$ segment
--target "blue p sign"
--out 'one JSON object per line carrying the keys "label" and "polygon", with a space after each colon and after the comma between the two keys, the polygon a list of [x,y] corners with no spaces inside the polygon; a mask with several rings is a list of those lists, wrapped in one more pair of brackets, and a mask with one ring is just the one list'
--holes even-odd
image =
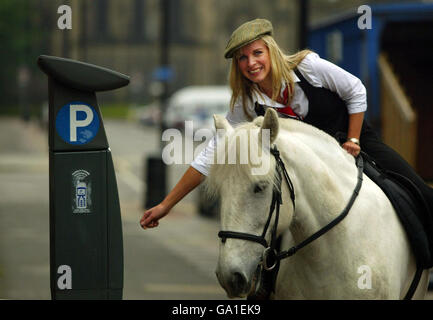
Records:
{"label": "blue p sign", "polygon": [[92,140],[96,135],[99,129],[100,123],[98,115],[92,106],[82,102],[72,102],[63,106],[59,111],[56,117],[56,129],[61,138],[66,142],[73,145],[86,144]]}

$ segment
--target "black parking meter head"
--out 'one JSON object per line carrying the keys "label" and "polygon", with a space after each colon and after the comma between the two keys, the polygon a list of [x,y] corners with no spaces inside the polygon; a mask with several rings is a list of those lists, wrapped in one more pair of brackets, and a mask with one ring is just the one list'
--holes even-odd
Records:
{"label": "black parking meter head", "polygon": [[[129,77],[123,74],[105,68],[74,60],[50,56],[42,55],[38,58],[37,63],[41,70],[49,76],[49,148],[53,151],[96,150],[103,150],[108,148],[108,144],[104,127],[102,123],[102,115],[97,103],[96,92],[112,90],[125,86],[129,84]],[[94,123],[92,123],[91,130],[80,130],[80,124],[86,123],[77,119],[77,125],[76,129],[81,132],[72,132],[76,135],[73,138],[66,128],[65,122],[70,121],[69,116],[74,115],[76,116],[88,110],[88,114],[95,114]],[[69,112],[71,103],[74,104],[75,113]]]}
{"label": "black parking meter head", "polygon": [[130,77],[105,68],[73,60],[48,56],[40,56],[37,62],[39,66],[49,77],[49,150],[50,172],[50,284],[52,299],[121,299],[123,292],[123,241],[120,209],[117,186],[112,158],[95,92],[111,90],[127,85]]}
{"label": "black parking meter head", "polygon": [[44,55],[40,55],[37,62],[42,71],[43,71],[50,77],[67,87],[82,91],[93,92],[107,91],[120,88],[129,84],[129,77],[125,75],[109,69],[94,65],[69,59]]}

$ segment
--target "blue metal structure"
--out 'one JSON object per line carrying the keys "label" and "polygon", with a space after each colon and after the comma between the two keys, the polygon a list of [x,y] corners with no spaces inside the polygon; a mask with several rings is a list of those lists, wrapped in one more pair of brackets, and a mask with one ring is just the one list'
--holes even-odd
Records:
{"label": "blue metal structure", "polygon": [[380,81],[377,60],[382,48],[383,38],[383,32],[387,25],[395,22],[408,24],[433,21],[433,3],[397,3],[399,4],[376,5],[370,5],[372,16],[372,22],[371,29],[360,29],[357,22],[363,14],[357,12],[358,7],[351,11],[326,20],[314,25],[310,25],[309,32],[308,47],[316,52],[323,58],[333,62],[361,79],[367,88],[368,104],[367,118],[377,125],[379,124],[380,114]]}

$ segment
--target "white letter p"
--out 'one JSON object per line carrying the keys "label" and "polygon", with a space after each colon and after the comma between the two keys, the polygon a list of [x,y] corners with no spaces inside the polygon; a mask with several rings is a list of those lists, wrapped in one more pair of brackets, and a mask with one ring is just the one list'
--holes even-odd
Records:
{"label": "white letter p", "polygon": [[[87,126],[92,122],[93,118],[93,113],[91,109],[87,106],[85,105],[70,105],[70,141],[73,142],[77,141],[77,128],[79,127],[83,127]],[[82,120],[77,120],[77,113],[81,111],[86,113],[86,118]]]}

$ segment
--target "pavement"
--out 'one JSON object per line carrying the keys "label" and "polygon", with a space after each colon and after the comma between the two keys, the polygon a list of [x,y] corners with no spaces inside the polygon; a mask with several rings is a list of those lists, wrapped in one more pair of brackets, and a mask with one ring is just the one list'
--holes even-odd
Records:
{"label": "pavement", "polygon": [[0,123],[0,240],[0,298],[7,299],[39,299],[49,298],[49,280],[48,211],[48,152],[47,143],[44,136],[38,128],[32,124],[27,124],[15,118],[1,118]]}

